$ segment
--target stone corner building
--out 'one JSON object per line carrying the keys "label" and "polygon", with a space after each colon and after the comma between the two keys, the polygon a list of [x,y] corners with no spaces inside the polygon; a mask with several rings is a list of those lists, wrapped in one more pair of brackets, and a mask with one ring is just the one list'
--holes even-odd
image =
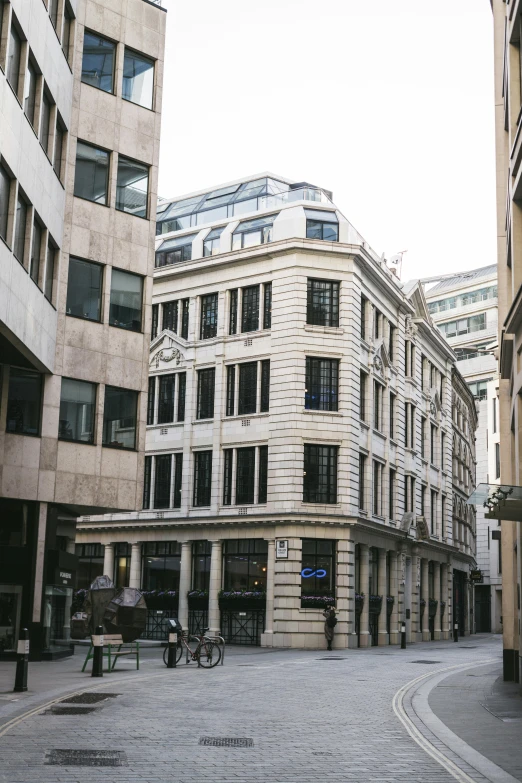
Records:
{"label": "stone corner building", "polygon": [[165,13],[159,5],[143,0],[24,0],[11,0],[0,4],[0,656],[13,656],[21,627],[29,627],[32,657],[51,657],[70,652],[69,619],[77,561],[74,551],[75,521],[80,514],[141,508],[155,228]]}
{"label": "stone corner building", "polygon": [[[153,306],[143,512],[82,520],[78,533],[82,586],[102,572],[151,592],[149,636],[162,635],[161,620],[170,610],[192,631],[207,625],[231,642],[293,647],[315,647],[323,645],[323,607],[336,603],[338,617],[334,645],[339,648],[398,642],[400,621],[405,620],[409,641],[448,638],[454,617],[466,634],[470,629],[468,572],[475,562],[475,511],[465,503],[474,486],[476,409],[471,392],[454,366],[454,354],[430,319],[420,281],[403,285],[337,209],[329,191],[265,174],[159,204]],[[174,590],[168,599],[159,593]]]}

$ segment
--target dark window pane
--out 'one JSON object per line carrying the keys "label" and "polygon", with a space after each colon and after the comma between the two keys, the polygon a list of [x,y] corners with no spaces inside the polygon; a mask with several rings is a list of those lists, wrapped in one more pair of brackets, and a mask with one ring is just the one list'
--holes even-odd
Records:
{"label": "dark window pane", "polygon": [[174,407],[175,385],[175,380],[176,376],[173,373],[172,375],[159,376],[159,390],[158,413],[157,424],[171,423],[174,422]]}
{"label": "dark window pane", "polygon": [[51,102],[47,95],[44,93],[42,101],[40,123],[40,141],[44,150],[48,155],[50,125],[51,107]]}
{"label": "dark window pane", "polygon": [[67,61],[69,61],[70,39],[72,19],[73,19],[72,15],[66,4],[64,10],[63,28],[62,35],[62,49]]}
{"label": "dark window pane", "polygon": [[147,214],[148,191],[149,175],[149,167],[145,165],[126,158],[120,155],[118,159],[117,185],[116,200],[116,209],[127,212],[133,215],[145,218]]}
{"label": "dark window pane", "polygon": [[183,299],[182,302],[182,314],[181,333],[181,337],[186,340],[188,339],[189,314],[189,299]]}
{"label": "dark window pane", "polygon": [[154,424],[154,416],[155,396],[156,380],[156,376],[149,377],[148,386],[147,414],[147,425],[151,425]]}
{"label": "dark window pane", "polygon": [[242,294],[242,332],[247,332],[259,330],[259,286],[251,286],[243,289]]}
{"label": "dark window pane", "polygon": [[268,446],[261,446],[259,449],[259,473],[258,496],[258,503],[267,503],[267,484],[268,462]]}
{"label": "dark window pane", "polygon": [[109,153],[78,140],[77,145],[74,191],[74,195],[104,205],[108,203],[108,187]]}
{"label": "dark window pane", "polygon": [[325,222],[307,219],[307,229],[306,234],[307,238],[318,239],[328,241],[338,241],[338,223]]}
{"label": "dark window pane", "polygon": [[0,235],[5,242],[7,237],[7,233],[9,209],[9,205],[11,181],[9,176],[4,168],[0,165]]}
{"label": "dark window pane", "polygon": [[210,506],[211,500],[212,455],[212,451],[195,452],[195,466],[194,483],[193,506]]}
{"label": "dark window pane", "polygon": [[184,421],[185,417],[185,410],[186,388],[186,373],[179,373],[178,376],[178,407],[177,418],[178,422]]}
{"label": "dark window pane", "polygon": [[41,224],[35,220],[33,226],[33,234],[31,251],[30,270],[30,275],[34,282],[38,285],[42,244],[42,238],[43,230]]}
{"label": "dark window pane", "polygon": [[45,271],[44,290],[44,294],[49,301],[52,301],[53,288],[56,253],[56,250],[49,242],[47,250],[47,255]]}
{"label": "dark window pane", "polygon": [[22,265],[24,261],[27,218],[27,205],[24,199],[19,195],[17,202],[15,226],[14,254]]}
{"label": "dark window pane", "polygon": [[304,444],[304,467],[303,498],[304,502],[315,503],[337,503],[337,456],[338,448],[334,446],[320,446]]}
{"label": "dark window pane", "polygon": [[339,323],[339,283],[322,280],[308,279],[307,294],[307,323],[314,325],[338,327]]}
{"label": "dark window pane", "polygon": [[230,309],[229,330],[229,334],[237,334],[238,304],[238,289],[234,289],[230,291]]}
{"label": "dark window pane", "polygon": [[216,336],[217,332],[218,300],[218,293],[206,295],[201,297],[201,318],[200,339],[208,339]]}
{"label": "dark window pane", "polygon": [[[16,95],[18,95],[20,74],[20,65],[22,41],[12,22],[11,25],[10,36],[9,40],[7,66],[7,79]],[[2,4],[1,10],[3,13],[3,2]]]}
{"label": "dark window pane", "polygon": [[257,362],[252,362],[239,365],[239,388],[238,415],[256,413],[257,408],[256,404],[257,400]]}
{"label": "dark window pane", "polygon": [[124,56],[123,77],[122,95],[123,99],[127,100],[152,110],[154,79],[154,62],[140,54],[132,51],[126,48]]}
{"label": "dark window pane", "polygon": [[35,112],[36,94],[37,74],[31,62],[28,62],[25,78],[24,97],[24,111],[32,126],[34,126]]}
{"label": "dark window pane", "polygon": [[142,291],[143,281],[140,276],[114,268],[112,270],[109,321],[110,325],[138,332],[141,330],[142,306]]}
{"label": "dark window pane", "polygon": [[158,332],[159,312],[159,305],[155,304],[152,307],[151,330],[151,341],[155,340],[157,336]]}
{"label": "dark window pane", "polygon": [[23,434],[38,435],[40,428],[42,381],[42,376],[37,373],[10,367],[6,428],[7,432]]}
{"label": "dark window pane", "polygon": [[162,328],[163,330],[167,329],[177,334],[178,310],[178,300],[163,303],[163,313]]}
{"label": "dark window pane", "polygon": [[166,455],[159,455],[155,457],[154,507],[158,509],[170,508],[171,468],[172,470],[172,454]]}
{"label": "dark window pane", "polygon": [[183,453],[176,453],[174,456],[175,460],[174,471],[174,489],[173,508],[181,508],[182,479],[183,459]]}
{"label": "dark window pane", "polygon": [[232,501],[232,480],[233,458],[233,449],[226,449],[224,452],[224,472],[223,505],[231,505]]}
{"label": "dark window pane", "polygon": [[150,507],[151,474],[152,466],[152,456],[146,456],[144,466],[144,475],[143,498],[143,509],[149,509]]}
{"label": "dark window pane", "polygon": [[63,148],[65,133],[65,131],[58,122],[56,126],[55,137],[55,143],[53,163],[53,168],[59,179],[60,177],[61,179],[62,165]]}
{"label": "dark window pane", "polygon": [[58,16],[58,0],[49,0],[49,14],[51,22],[56,31],[57,26]]}
{"label": "dark window pane", "polygon": [[110,93],[113,93],[113,84],[114,64],[116,45],[102,37],[91,32],[85,31],[84,40],[81,81],[85,83]]}
{"label": "dark window pane", "polygon": [[60,406],[59,435],[60,439],[90,443],[94,443],[94,433],[96,390],[95,384],[71,379],[62,378]]}
{"label": "dark window pane", "polygon": [[272,283],[266,283],[264,286],[264,303],[263,324],[263,328],[267,329],[271,328],[272,295]]}
{"label": "dark window pane", "polygon": [[235,413],[235,379],[236,375],[235,370],[235,366],[233,365],[227,367],[227,387],[226,410],[226,416],[233,416]]}
{"label": "dark window pane", "polygon": [[302,539],[302,554],[301,589],[302,595],[327,596],[334,597],[335,583],[335,541],[311,539]]}
{"label": "dark window pane", "polygon": [[261,363],[261,391],[260,412],[269,412],[270,388],[270,360],[263,360]]}
{"label": "dark window pane", "polygon": [[214,414],[214,401],[215,379],[215,367],[198,371],[197,415],[197,419],[202,419],[213,418]]}
{"label": "dark window pane", "polygon": [[105,392],[104,418],[103,425],[103,445],[130,449],[134,449],[136,445],[137,407],[138,393],[135,391],[107,386]]}
{"label": "dark window pane", "polygon": [[66,310],[67,314],[96,321],[101,320],[102,267],[97,264],[70,257],[69,262],[69,267]]}
{"label": "dark window pane", "polygon": [[236,504],[238,505],[254,503],[254,488],[255,466],[255,447],[237,449],[236,484]]}
{"label": "dark window pane", "polygon": [[306,364],[305,408],[315,410],[334,411],[338,411],[338,373],[339,361],[335,360],[307,357]]}

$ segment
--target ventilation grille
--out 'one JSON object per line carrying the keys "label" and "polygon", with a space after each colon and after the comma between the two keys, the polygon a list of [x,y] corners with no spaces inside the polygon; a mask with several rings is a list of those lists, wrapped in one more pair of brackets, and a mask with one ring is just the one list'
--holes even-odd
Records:
{"label": "ventilation grille", "polygon": [[109,693],[88,692],[80,694],[61,700],[60,704],[96,704],[110,698],[114,698],[120,695],[116,693]]}
{"label": "ventilation grille", "polygon": [[249,347],[247,346],[252,346],[252,338],[248,338],[244,340],[244,346]]}
{"label": "ventilation grille", "polygon": [[250,419],[243,419],[242,422],[242,426],[250,426],[251,422]]}
{"label": "ventilation grille", "polygon": [[160,434],[161,436],[166,435],[168,435],[169,430],[167,429],[169,428],[161,428],[160,430]]}
{"label": "ventilation grille", "polygon": [[230,737],[200,737],[199,741],[199,745],[221,747],[252,747],[254,743],[252,738]]}
{"label": "ventilation grille", "polygon": [[45,763],[49,765],[70,766],[106,767],[127,766],[126,754],[122,751],[100,750],[76,749],[52,749],[46,755]]}
{"label": "ventilation grille", "polygon": [[164,512],[156,512],[156,518],[161,519],[165,518],[164,517]]}
{"label": "ventilation grille", "polygon": [[246,515],[248,511],[248,508],[244,507],[238,509],[238,514],[241,515]]}

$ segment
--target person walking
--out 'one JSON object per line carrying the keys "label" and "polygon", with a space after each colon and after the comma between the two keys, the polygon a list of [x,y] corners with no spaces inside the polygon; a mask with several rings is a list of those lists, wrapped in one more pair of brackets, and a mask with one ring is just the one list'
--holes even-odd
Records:
{"label": "person walking", "polygon": [[324,629],[324,633],[327,643],[327,650],[332,652],[332,643],[334,635],[334,629],[337,623],[335,608],[331,606],[327,606],[323,613],[325,618]]}

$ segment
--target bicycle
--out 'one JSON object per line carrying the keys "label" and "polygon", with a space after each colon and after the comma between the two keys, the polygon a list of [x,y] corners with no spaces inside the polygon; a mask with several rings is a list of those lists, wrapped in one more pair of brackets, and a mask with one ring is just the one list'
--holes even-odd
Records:
{"label": "bicycle", "polygon": [[[202,635],[191,635],[190,642],[194,639],[198,641],[198,645],[194,651],[190,646],[188,634],[184,633],[178,640],[175,653],[176,657],[176,665],[181,659],[184,647],[190,656],[190,660],[198,662],[198,666],[206,668],[212,668],[218,665],[221,659],[222,654],[219,645],[203,634],[209,629],[204,629]],[[164,651],[163,656],[163,661],[167,666],[169,649],[167,645]]]}

